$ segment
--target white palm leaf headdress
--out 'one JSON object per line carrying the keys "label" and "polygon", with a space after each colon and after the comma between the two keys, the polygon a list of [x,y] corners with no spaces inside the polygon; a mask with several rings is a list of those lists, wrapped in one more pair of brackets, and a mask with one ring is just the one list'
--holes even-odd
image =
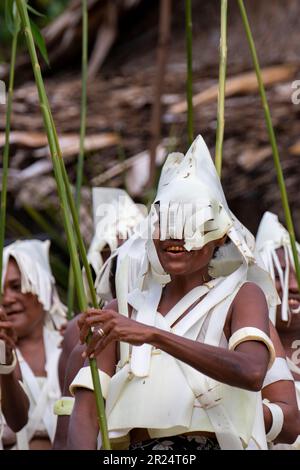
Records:
{"label": "white palm leaf headdress", "polygon": [[[265,268],[269,273],[274,282],[275,280],[277,272],[281,286],[282,291],[281,312],[281,320],[288,322],[290,313],[288,301],[289,293],[289,275],[291,265],[295,269],[289,234],[282,224],[279,221],[278,216],[270,212],[266,212],[262,218],[258,230],[256,240],[256,253]],[[280,247],[283,250],[285,263],[285,268],[282,269],[277,251]],[[275,325],[276,315],[276,310],[271,311],[271,319]],[[299,257],[300,255],[300,244],[296,242],[296,246]]]}
{"label": "white palm leaf headdress", "polygon": [[46,314],[46,326],[59,328],[66,320],[66,309],[64,305],[60,300],[55,285],[55,280],[52,274],[49,259],[49,255],[50,241],[30,240],[19,240],[3,248],[3,266],[2,291],[7,270],[9,259],[12,258],[16,261],[21,274],[21,289],[22,293],[31,293],[37,296],[39,301],[42,305]]}

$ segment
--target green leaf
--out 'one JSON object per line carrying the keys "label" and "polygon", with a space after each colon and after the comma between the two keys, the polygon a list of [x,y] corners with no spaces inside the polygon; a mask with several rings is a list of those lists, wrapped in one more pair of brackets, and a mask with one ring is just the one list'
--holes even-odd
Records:
{"label": "green leaf", "polygon": [[31,20],[30,21],[33,38],[43,58],[49,67],[49,60],[47,51],[45,41],[37,25]]}
{"label": "green leaf", "polygon": [[14,0],[5,0],[5,22],[8,30],[13,36],[15,31],[14,22],[14,14],[13,10],[14,4]]}
{"label": "green leaf", "polygon": [[45,18],[47,16],[39,12],[31,6],[27,4],[27,9],[35,15],[41,17]]}

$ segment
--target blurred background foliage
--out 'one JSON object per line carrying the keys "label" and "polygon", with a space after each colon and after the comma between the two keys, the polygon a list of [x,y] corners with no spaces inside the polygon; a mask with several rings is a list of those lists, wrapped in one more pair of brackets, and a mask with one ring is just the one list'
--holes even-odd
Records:
{"label": "blurred background foliage", "polygon": [[[41,27],[43,27],[50,22],[55,18],[60,15],[65,8],[70,2],[70,0],[29,0],[28,4],[44,15],[43,17],[35,17],[35,22]],[[5,1],[1,0],[0,5],[0,44],[1,42],[0,60],[4,60],[6,58],[5,49],[6,44],[9,48],[11,38],[6,26],[5,21]]]}

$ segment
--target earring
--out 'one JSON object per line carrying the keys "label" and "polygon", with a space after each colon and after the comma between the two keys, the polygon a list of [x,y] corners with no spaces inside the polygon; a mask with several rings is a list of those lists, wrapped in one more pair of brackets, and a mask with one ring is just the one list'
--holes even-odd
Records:
{"label": "earring", "polygon": [[208,273],[210,277],[211,278],[213,279],[217,277],[214,269],[214,265],[213,264],[209,264],[208,267]]}
{"label": "earring", "polygon": [[202,280],[204,285],[205,283],[209,282],[210,279],[207,279],[206,281],[205,276],[206,275],[202,274]]}

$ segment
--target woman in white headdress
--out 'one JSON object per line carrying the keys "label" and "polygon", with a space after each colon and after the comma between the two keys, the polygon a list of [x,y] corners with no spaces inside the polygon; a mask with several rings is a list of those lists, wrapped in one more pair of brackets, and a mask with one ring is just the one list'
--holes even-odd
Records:
{"label": "woman in white headdress", "polygon": [[[136,204],[124,190],[117,188],[110,188],[101,187],[92,189],[93,211],[93,216],[95,231],[87,256],[90,265],[94,276],[99,301],[111,301],[115,296],[115,290],[114,273],[116,265],[116,251],[119,246],[133,234],[135,229],[145,216],[142,211],[142,206]],[[64,339],[62,345],[62,354],[60,360],[60,365],[61,375],[64,376],[67,361],[72,351],[78,342],[79,334],[76,317],[73,320],[69,321],[64,335]],[[86,294],[90,299],[88,285],[85,273],[83,269],[83,277]]]}
{"label": "woman in white headdress", "polygon": [[[137,226],[145,217],[147,210],[144,206],[136,204],[123,189],[100,187],[92,189],[93,215],[95,233],[89,249],[87,257],[93,273],[99,301],[111,301],[115,296],[115,274],[117,259],[116,254],[117,248],[133,234]],[[74,317],[68,324],[62,345],[62,352],[59,363],[60,376],[64,377],[63,396],[55,405],[55,413],[59,415],[57,430],[54,443],[54,449],[59,450],[65,448],[69,418],[74,401],[69,392],[69,386],[83,364],[82,354],[83,348],[79,343],[78,317]],[[86,293],[89,299],[89,289],[85,273],[83,272]]]}
{"label": "woman in white headdress", "polygon": [[[281,299],[281,304],[277,308],[273,307],[270,311],[270,319],[275,326],[284,348],[283,352],[291,372],[295,380],[298,405],[300,410],[300,384],[299,349],[300,343],[299,339],[300,329],[300,295],[296,277],[290,241],[289,233],[278,220],[278,216],[270,212],[266,212],[262,218],[259,227],[256,240],[256,255],[275,283],[278,293]],[[300,416],[294,415],[293,425],[298,427],[298,434],[300,431],[299,426]],[[287,449],[294,448],[300,448],[299,437],[292,446],[286,446]],[[300,245],[296,243],[298,255],[300,256]],[[285,447],[279,445],[274,447],[282,449]]]}
{"label": "woman in white headdress", "polygon": [[[263,288],[269,301],[276,303],[277,299],[273,286],[265,272],[256,265],[253,253],[254,239],[229,210],[215,168],[203,139],[199,136],[185,155],[171,154],[164,165],[156,198],[150,212],[146,232],[132,238],[119,249],[116,288],[118,298],[102,310],[90,310],[80,321],[82,342],[86,337],[89,327],[94,326],[93,337],[85,354],[96,354],[106,407],[109,433],[112,444],[127,442],[130,448],[151,449],[244,449],[252,437],[260,448],[267,448],[260,391],[267,371],[274,361],[274,348],[269,336],[268,307],[265,295],[257,283]],[[90,376],[84,383],[82,374],[79,381],[76,377],[71,385],[75,400],[69,431],[69,448],[95,448],[98,430]],[[145,255],[135,287],[128,295],[129,268],[132,260],[137,257]],[[226,236],[231,242],[221,255],[212,261],[215,250],[225,243]]]}
{"label": "woman in white headdress", "polygon": [[65,322],[65,307],[60,301],[52,274],[49,262],[49,241],[27,240],[13,243],[4,249],[3,262],[2,307],[10,323],[16,337],[16,373],[24,388],[29,399],[30,405],[28,422],[24,428],[15,434],[6,426],[4,430],[3,439],[4,447],[19,449],[49,449],[54,436],[56,424],[56,417],[53,413],[53,404],[60,395],[60,390],[58,376],[58,362],[60,351],[61,336],[58,330]]}

